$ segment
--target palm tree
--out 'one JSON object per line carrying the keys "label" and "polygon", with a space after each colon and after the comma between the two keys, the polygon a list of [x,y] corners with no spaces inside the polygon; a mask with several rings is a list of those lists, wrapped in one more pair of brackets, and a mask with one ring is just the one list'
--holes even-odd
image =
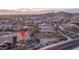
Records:
{"label": "palm tree", "polygon": [[32,29],[31,30],[30,35],[31,39],[35,42],[35,41],[37,38],[37,33],[39,32],[38,27],[38,25],[33,25]]}

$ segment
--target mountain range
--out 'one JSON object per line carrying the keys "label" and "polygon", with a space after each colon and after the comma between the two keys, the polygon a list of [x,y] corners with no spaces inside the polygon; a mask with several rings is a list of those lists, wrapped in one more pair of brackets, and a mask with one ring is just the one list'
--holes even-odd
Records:
{"label": "mountain range", "polygon": [[48,8],[50,9],[42,8],[29,8],[31,9],[27,8],[29,9],[25,8],[23,8],[19,9],[10,10],[6,9],[0,9],[0,15],[3,14],[1,15],[8,14],[39,14],[52,12],[58,12],[62,10],[60,9],[56,9]]}
{"label": "mountain range", "polygon": [[75,13],[79,13],[79,9],[77,8],[70,8],[72,9],[64,8],[66,9],[58,8],[22,8],[20,9],[9,10],[7,9],[0,9],[0,15],[11,14],[40,14],[52,12],[58,13],[56,12],[62,12]]}

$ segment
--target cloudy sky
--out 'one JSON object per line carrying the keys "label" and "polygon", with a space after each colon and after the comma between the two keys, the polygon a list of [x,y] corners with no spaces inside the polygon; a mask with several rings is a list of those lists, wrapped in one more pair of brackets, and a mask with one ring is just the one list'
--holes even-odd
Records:
{"label": "cloudy sky", "polygon": [[78,0],[71,0],[73,1],[69,0],[0,0],[0,9],[10,9],[23,8],[66,8],[79,7],[79,3]]}
{"label": "cloudy sky", "polygon": [[[54,10],[61,10],[62,11],[63,10],[67,12],[79,12],[79,8],[78,10],[79,6],[79,4],[78,0],[72,0],[72,3],[71,0],[0,0],[0,9],[10,9],[10,10],[14,9],[27,8],[27,10],[39,11],[42,10],[52,10],[50,9]],[[68,8],[72,8],[71,9],[67,9]],[[65,9],[63,8],[67,8]],[[39,8],[41,9],[38,9]],[[58,8],[59,9],[57,9],[57,8]],[[76,8],[76,9],[75,10],[75,8]]]}

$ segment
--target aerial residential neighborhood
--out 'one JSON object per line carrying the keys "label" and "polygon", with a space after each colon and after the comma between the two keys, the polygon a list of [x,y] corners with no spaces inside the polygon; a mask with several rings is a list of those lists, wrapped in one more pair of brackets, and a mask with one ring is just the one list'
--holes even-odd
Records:
{"label": "aerial residential neighborhood", "polygon": [[[77,48],[78,50],[79,48],[78,49],[79,45],[79,41],[78,43],[79,39],[79,13],[74,13],[63,11],[51,11],[51,13],[48,9],[48,13],[47,10],[39,11],[41,12],[35,13],[34,14],[35,10],[33,13],[33,10],[31,14],[31,11],[28,15],[26,11],[25,14],[23,10],[23,14],[21,11],[20,13],[20,10],[17,12],[10,10],[3,10],[4,11],[6,11],[4,12],[3,13],[2,10],[1,9],[0,12],[2,12],[3,14],[0,14],[0,50],[42,50],[40,49],[45,50],[67,50],[71,49],[72,50]],[[6,12],[8,12],[6,15],[5,13]],[[47,11],[45,12],[43,11]]]}

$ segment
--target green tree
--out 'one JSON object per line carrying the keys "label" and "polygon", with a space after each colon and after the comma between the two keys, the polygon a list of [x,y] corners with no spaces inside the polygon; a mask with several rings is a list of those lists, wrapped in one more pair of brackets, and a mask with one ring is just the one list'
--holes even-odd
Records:
{"label": "green tree", "polygon": [[31,38],[35,36],[36,33],[38,33],[38,26],[36,26],[34,25],[31,30],[30,35]]}

